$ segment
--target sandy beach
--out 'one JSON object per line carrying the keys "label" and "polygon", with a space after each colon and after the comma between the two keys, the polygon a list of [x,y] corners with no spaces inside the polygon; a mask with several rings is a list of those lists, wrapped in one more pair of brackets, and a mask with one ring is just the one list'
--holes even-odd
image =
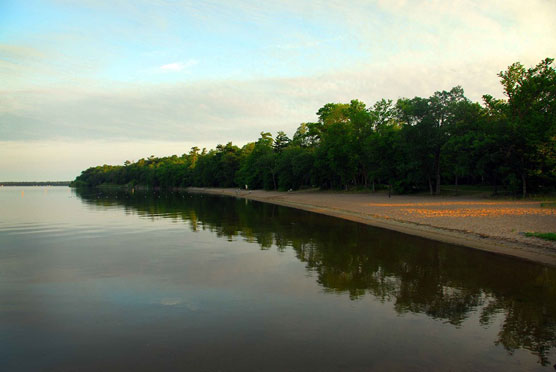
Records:
{"label": "sandy beach", "polygon": [[238,197],[286,206],[328,215],[422,237],[499,254],[512,256],[556,267],[556,242],[525,236],[523,232],[556,232],[556,208],[542,208],[539,201],[513,201],[466,197],[394,195],[390,198],[385,193],[342,193],[309,191],[281,192],[256,190],[250,191],[234,189],[208,188],[189,188],[187,191]]}

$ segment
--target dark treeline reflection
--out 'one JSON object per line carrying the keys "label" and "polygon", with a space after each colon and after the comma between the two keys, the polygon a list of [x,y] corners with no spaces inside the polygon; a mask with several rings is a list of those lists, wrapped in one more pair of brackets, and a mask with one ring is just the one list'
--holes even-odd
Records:
{"label": "dark treeline reflection", "polygon": [[496,343],[503,346],[510,353],[522,347],[537,355],[542,365],[548,365],[548,353],[556,344],[556,269],[378,229],[364,225],[307,212],[234,198],[180,193],[133,192],[77,189],[76,194],[89,205],[118,206],[143,216],[183,221],[193,230],[210,230],[220,237],[230,240],[241,238],[257,244],[264,250],[275,246],[281,251],[292,248],[299,260],[305,263],[307,270],[315,273],[319,284],[328,292],[347,293],[353,301],[369,294],[380,301],[391,303],[397,313],[421,313],[459,328],[471,314],[478,312],[481,325],[487,327],[500,325]]}

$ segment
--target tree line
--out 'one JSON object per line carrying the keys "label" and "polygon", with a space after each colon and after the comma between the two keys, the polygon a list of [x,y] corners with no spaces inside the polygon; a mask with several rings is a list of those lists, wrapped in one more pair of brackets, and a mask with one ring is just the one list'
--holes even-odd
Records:
{"label": "tree line", "polygon": [[74,180],[72,186],[95,186],[107,184],[169,188],[176,187],[248,187],[252,189],[294,190],[306,187],[334,189],[367,188],[373,190],[380,187],[399,193],[427,190],[432,194],[439,194],[441,184],[466,185],[492,185],[494,193],[504,191],[525,196],[529,192],[540,193],[554,191],[556,187],[556,71],[551,58],[547,58],[529,69],[517,62],[498,74],[506,97],[500,100],[485,94],[482,104],[470,101],[459,85],[448,91],[439,91],[428,97],[401,98],[396,101],[382,99],[369,106],[357,99],[347,103],[327,103],[317,111],[318,121],[301,123],[291,138],[281,130],[275,135],[262,131],[257,141],[248,143],[241,148],[229,142],[209,151],[195,147],[181,156],[151,157],[122,165],[105,165],[89,168]]}
{"label": "tree line", "polygon": [[72,183],[69,181],[11,181],[9,182],[0,182],[0,187],[3,186],[68,186]]}

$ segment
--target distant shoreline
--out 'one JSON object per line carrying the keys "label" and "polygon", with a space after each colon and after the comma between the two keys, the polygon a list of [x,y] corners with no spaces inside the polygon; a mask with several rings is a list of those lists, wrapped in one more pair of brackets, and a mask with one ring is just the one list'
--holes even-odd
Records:
{"label": "distant shoreline", "polygon": [[16,181],[12,181],[8,182],[0,182],[0,187],[4,186],[8,187],[13,186],[69,186],[71,182],[72,181],[24,181],[20,182]]}
{"label": "distant shoreline", "polygon": [[491,253],[515,257],[551,266],[556,266],[556,242],[548,241],[525,236],[523,232],[532,231],[555,230],[556,222],[556,210],[541,208],[539,201],[500,201],[463,197],[394,196],[390,198],[381,193],[358,194],[326,193],[306,191],[286,192],[216,188],[191,188],[185,189],[189,192],[231,196],[275,204],[332,216],[442,242],[477,249]]}

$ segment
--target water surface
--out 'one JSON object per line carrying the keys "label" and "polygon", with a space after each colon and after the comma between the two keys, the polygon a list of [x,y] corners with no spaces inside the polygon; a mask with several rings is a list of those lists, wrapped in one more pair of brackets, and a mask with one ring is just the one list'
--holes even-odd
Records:
{"label": "water surface", "polygon": [[181,193],[83,191],[60,187],[0,187],[0,365],[2,370],[193,370],[212,371],[289,370],[293,371],[396,370],[551,370],[556,360],[556,269],[292,209],[233,198]]}

